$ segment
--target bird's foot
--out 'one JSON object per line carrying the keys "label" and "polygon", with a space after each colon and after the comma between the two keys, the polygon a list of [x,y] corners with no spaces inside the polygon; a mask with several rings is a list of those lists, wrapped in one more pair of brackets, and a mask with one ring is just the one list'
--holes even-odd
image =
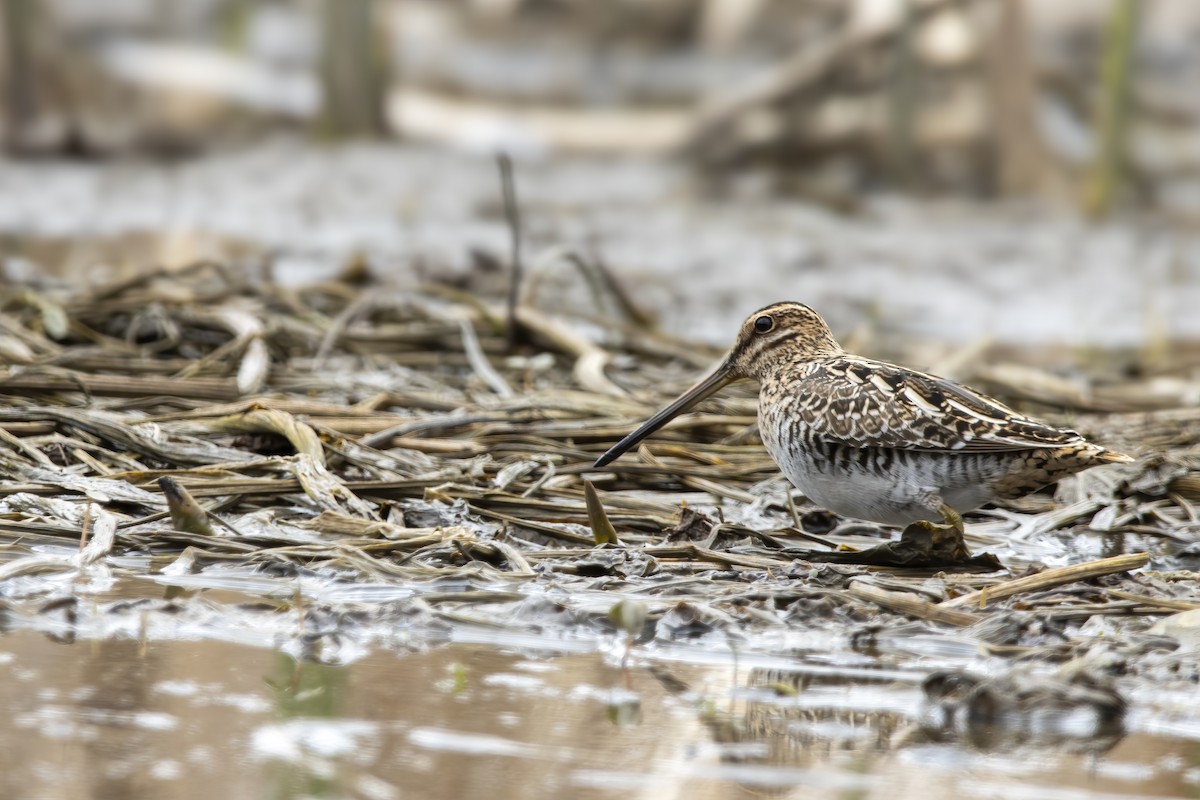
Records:
{"label": "bird's foot", "polygon": [[807,556],[812,560],[891,567],[948,568],[990,571],[1000,569],[1001,565],[994,555],[987,553],[972,556],[966,545],[962,517],[953,509],[943,504],[938,509],[945,523],[925,521],[914,522],[903,529],[901,537],[898,541],[890,541],[856,553],[813,553]]}
{"label": "bird's foot", "polygon": [[939,510],[945,522],[941,524],[925,520],[913,522],[904,528],[901,535],[901,543],[907,542],[932,555],[952,562],[970,559],[971,555],[965,541],[965,534],[961,515],[943,502]]}

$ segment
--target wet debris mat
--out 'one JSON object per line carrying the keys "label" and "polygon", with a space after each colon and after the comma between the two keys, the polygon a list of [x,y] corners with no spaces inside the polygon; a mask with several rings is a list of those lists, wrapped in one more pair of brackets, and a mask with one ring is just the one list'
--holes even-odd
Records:
{"label": "wet debris mat", "polygon": [[[1140,459],[1075,475],[1053,490],[967,518],[971,549],[995,554],[1003,568],[986,571],[863,565],[854,556],[898,535],[813,508],[791,491],[757,440],[753,387],[735,388],[678,421],[618,465],[594,472],[592,461],[720,355],[658,333],[598,279],[596,318],[568,320],[529,306],[511,308],[436,285],[396,295],[348,282],[293,289],[251,281],[220,264],[202,265],[59,295],[10,290],[0,306],[0,543],[0,592],[5,626],[33,628],[57,637],[205,637],[277,647],[303,659],[346,663],[372,647],[421,648],[451,640],[566,652],[613,642],[614,658],[659,664],[733,657],[758,667],[759,691],[786,704],[799,674],[923,683],[934,728],[984,736],[978,727],[1027,707],[1091,707],[1095,741],[1123,723],[1129,694],[1146,697],[1146,686],[1174,687],[1193,698],[1198,676],[1200,409],[1074,416],[1071,425]],[[1194,705],[1179,702],[1157,716],[1183,715],[1177,725],[1200,737]],[[1010,381],[1007,400],[1046,399],[1044,381],[1024,393]]]}

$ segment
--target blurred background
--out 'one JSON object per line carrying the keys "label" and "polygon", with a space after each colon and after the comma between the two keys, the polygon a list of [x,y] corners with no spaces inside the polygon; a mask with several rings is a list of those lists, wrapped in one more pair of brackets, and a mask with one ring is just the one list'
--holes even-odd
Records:
{"label": "blurred background", "polygon": [[527,301],[590,314],[598,310],[572,259],[604,264],[639,307],[669,331],[726,344],[740,318],[759,305],[786,298],[806,301],[866,348],[885,352],[898,339],[1036,347],[1043,353],[1120,352],[1123,365],[1183,358],[1200,334],[1200,252],[1194,230],[1200,218],[1200,4],[1185,0],[956,0],[200,0],[1,0],[3,82],[0,177],[1,279],[10,286],[50,286],[215,258],[285,282],[334,277],[349,270],[402,289],[430,280],[485,294],[503,294],[510,248],[494,156],[512,155],[530,273]]}

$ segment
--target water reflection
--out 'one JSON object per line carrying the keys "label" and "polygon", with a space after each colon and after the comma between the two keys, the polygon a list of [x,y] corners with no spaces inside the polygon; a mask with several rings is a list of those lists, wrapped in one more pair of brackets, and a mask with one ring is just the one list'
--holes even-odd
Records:
{"label": "water reflection", "polygon": [[1,744],[0,796],[56,798],[267,797],[461,798],[658,797],[919,797],[923,800],[980,793],[1049,796],[1071,789],[1155,796],[1195,795],[1200,756],[1194,737],[1148,734],[1139,727],[1100,757],[1066,753],[1047,745],[1014,756],[955,743],[915,739],[905,734],[920,719],[922,688],[890,677],[848,680],[808,670],[762,670],[658,660],[653,649],[636,654],[625,672],[596,652],[530,655],[495,645],[453,645],[408,654],[378,650],[345,666],[317,664],[268,650],[214,641],[79,640],[67,646],[26,630],[0,637],[0,705],[11,722]]}
{"label": "water reflection", "polygon": [[302,725],[277,724],[258,729],[252,738],[253,752],[260,756],[271,756],[267,769],[268,780],[272,787],[266,796],[278,798],[335,796],[338,785],[337,771],[328,757],[344,755],[333,740],[349,738],[328,735],[333,731],[346,732],[330,722],[343,716],[348,667],[299,661],[287,654],[277,653],[274,658],[275,671],[263,680],[273,694],[275,715],[279,720],[302,720]]}
{"label": "water reflection", "polygon": [[86,676],[90,685],[70,698],[74,700],[63,708],[75,709],[77,720],[95,735],[88,736],[82,747],[83,778],[99,797],[136,797],[147,793],[147,774],[155,764],[149,756],[154,750],[151,743],[165,732],[178,727],[179,719],[171,714],[147,712],[153,705],[149,695],[152,685],[160,677],[163,665],[159,651],[144,653],[138,641],[110,639],[83,643],[93,652],[88,661],[100,668],[87,671]]}

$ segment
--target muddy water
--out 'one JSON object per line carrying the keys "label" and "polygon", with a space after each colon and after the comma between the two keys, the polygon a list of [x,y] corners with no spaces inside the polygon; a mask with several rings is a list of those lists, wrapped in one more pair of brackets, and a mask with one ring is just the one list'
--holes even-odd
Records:
{"label": "muddy water", "polygon": [[[733,663],[689,664],[636,651],[626,671],[602,648],[564,653],[550,642],[514,647],[458,643],[412,653],[378,648],[347,666],[301,663],[272,650],[212,641],[115,639],[62,642],[32,631],[15,631],[0,639],[0,707],[9,721],[0,737],[0,792],[4,797],[73,798],[343,797],[396,798],[854,797],[871,798],[1039,797],[1194,797],[1200,789],[1200,747],[1166,732],[1134,729],[1105,754],[1008,745],[992,751],[951,744],[923,743],[907,734],[920,712],[920,691],[907,680],[856,681],[757,669]],[[769,690],[782,681],[799,687],[795,695]]]}

